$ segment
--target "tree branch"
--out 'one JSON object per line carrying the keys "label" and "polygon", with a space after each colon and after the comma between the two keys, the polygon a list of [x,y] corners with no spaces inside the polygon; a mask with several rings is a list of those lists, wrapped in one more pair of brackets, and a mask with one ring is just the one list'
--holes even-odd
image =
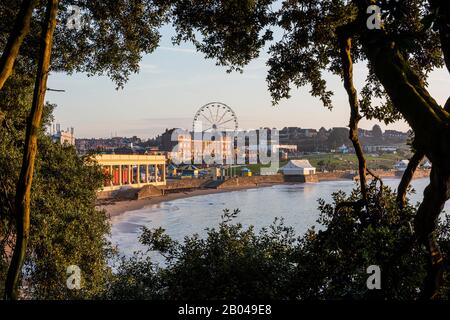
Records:
{"label": "tree branch", "polygon": [[413,178],[415,172],[420,163],[426,154],[420,151],[416,151],[410,160],[406,169],[402,176],[401,182],[398,187],[397,196],[396,200],[400,208],[404,208],[406,204],[406,197],[408,188]]}
{"label": "tree branch", "polygon": [[[415,220],[415,235],[419,243],[427,248],[429,256],[429,263],[427,276],[424,282],[424,288],[421,293],[423,298],[435,298],[442,283],[443,260],[434,234],[438,218],[450,193],[450,126],[450,114],[433,99],[427,90],[425,84],[411,66],[396,44],[385,30],[369,30],[364,23],[357,29],[361,44],[376,76],[380,81],[394,105],[413,130],[415,134],[414,147],[424,153],[433,164],[429,184],[424,193],[424,199],[417,212]],[[358,16],[360,21],[367,19],[366,9],[369,4],[374,4],[375,0],[354,0],[352,1],[358,8]]]}
{"label": "tree branch", "polygon": [[442,152],[437,144],[429,144],[437,136],[441,136],[446,129],[446,123],[450,119],[450,115],[433,99],[427,90],[425,84],[410,66],[401,53],[396,44],[384,29],[378,30],[370,30],[365,26],[367,5],[374,1],[352,0],[358,6],[360,26],[357,31],[366,55],[372,66],[375,74],[382,84],[394,105],[411,127],[416,134],[415,147],[424,151],[431,161],[434,153],[438,154]]}
{"label": "tree branch", "polygon": [[6,46],[0,59],[0,90],[2,89],[4,84],[11,74],[13,69],[14,63],[18,55],[21,46],[27,34],[29,33],[32,14],[35,4],[35,0],[23,0],[17,16],[15,24],[11,33],[8,39]]}
{"label": "tree branch", "polygon": [[426,278],[424,282],[424,287],[421,293],[421,297],[425,299],[432,299],[437,298],[438,291],[443,282],[443,272],[444,270],[443,257],[436,239],[435,231],[438,218],[448,198],[450,174],[449,172],[440,168],[440,166],[433,164],[430,176],[430,183],[426,188],[424,192],[424,198],[419,208],[414,221],[415,235],[418,242],[426,247],[429,255],[428,270]]}
{"label": "tree branch", "polygon": [[358,130],[358,124],[361,118],[362,118],[359,112],[359,103],[356,89],[353,82],[353,62],[351,54],[352,44],[352,39],[349,32],[353,32],[353,25],[349,24],[341,27],[338,27],[336,31],[338,37],[343,73],[344,86],[348,95],[350,110],[349,137],[353,144],[358,161],[360,184],[362,197],[367,205],[367,182],[366,175],[367,165],[361,145],[359,141]]}
{"label": "tree branch", "polygon": [[65,90],[61,89],[57,89],[47,88],[47,91],[58,92],[67,92]]}
{"label": "tree branch", "polygon": [[359,212],[364,205],[365,207],[365,201],[362,199],[355,201],[346,201],[338,203],[335,208],[335,212],[337,212],[338,213],[341,209],[346,208],[351,208],[357,212]]}
{"label": "tree branch", "polygon": [[450,113],[450,97],[449,97],[444,107],[444,111],[445,110]]}

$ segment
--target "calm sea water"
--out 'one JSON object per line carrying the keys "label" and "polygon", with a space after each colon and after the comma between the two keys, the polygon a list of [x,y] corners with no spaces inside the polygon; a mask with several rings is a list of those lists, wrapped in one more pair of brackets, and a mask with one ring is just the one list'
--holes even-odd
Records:
{"label": "calm sea water", "polygon": [[[217,227],[220,222],[224,209],[240,209],[241,211],[235,221],[240,222],[245,226],[253,225],[258,229],[270,225],[276,217],[284,218],[286,225],[292,226],[299,235],[304,233],[307,229],[316,224],[319,212],[317,199],[321,198],[330,203],[332,193],[338,190],[349,192],[355,187],[354,181],[331,181],[327,182],[287,185],[282,185],[192,197],[165,202],[138,210],[125,213],[112,219],[112,242],[118,246],[121,253],[127,256],[138,250],[144,249],[139,243],[138,238],[144,225],[149,228],[161,227],[165,229],[167,234],[178,240],[182,240],[185,236],[194,234],[205,235],[205,229]],[[416,179],[412,184],[416,192],[410,197],[414,204],[421,200],[423,191],[428,183],[428,179]],[[385,184],[395,189],[398,185],[399,179],[384,179]],[[450,213],[450,203],[446,203],[446,211]]]}

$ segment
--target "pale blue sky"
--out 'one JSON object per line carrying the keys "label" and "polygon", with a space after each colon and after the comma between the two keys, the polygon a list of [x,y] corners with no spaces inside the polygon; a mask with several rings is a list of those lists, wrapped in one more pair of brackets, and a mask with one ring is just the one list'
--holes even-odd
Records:
{"label": "pale blue sky", "polygon": [[[248,66],[243,74],[237,73],[227,74],[225,68],[215,66],[214,60],[205,60],[202,54],[196,52],[187,44],[180,47],[173,47],[170,40],[171,28],[164,28],[161,46],[154,53],[143,58],[140,73],[132,76],[123,90],[115,91],[115,85],[106,77],[88,77],[83,74],[77,74],[70,76],[63,74],[50,74],[48,87],[52,88],[65,89],[65,93],[48,92],[46,100],[59,105],[55,111],[55,119],[63,128],[74,126],[77,138],[95,137],[126,136],[136,135],[143,138],[153,137],[167,128],[177,127],[190,128],[195,112],[204,104],[214,101],[220,101],[230,106],[236,112],[241,128],[276,127],[294,126],[309,128],[347,126],[349,114],[347,100],[343,86],[337,77],[327,76],[329,89],[335,92],[333,100],[335,107],[333,111],[324,108],[319,100],[310,96],[308,88],[293,89],[291,99],[281,101],[278,106],[273,108],[265,79],[267,72],[265,54]],[[445,70],[436,70],[429,79],[431,95],[442,105],[449,95],[450,77]],[[357,65],[355,69],[355,80],[357,87],[361,88],[366,73],[364,67]],[[403,121],[389,126],[390,129],[408,130],[408,126]],[[363,120],[360,127],[369,128],[375,123]]]}

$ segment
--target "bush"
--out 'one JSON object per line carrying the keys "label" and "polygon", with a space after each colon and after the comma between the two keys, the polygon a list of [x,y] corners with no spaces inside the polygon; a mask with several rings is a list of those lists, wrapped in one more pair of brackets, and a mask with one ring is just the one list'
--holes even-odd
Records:
{"label": "bush", "polygon": [[[46,105],[42,128],[39,135],[35,174],[33,180],[31,200],[31,229],[23,275],[21,291],[23,297],[34,299],[77,299],[97,296],[102,289],[110,272],[108,260],[111,254],[111,246],[106,240],[109,230],[109,221],[105,213],[95,209],[96,191],[101,187],[104,178],[100,167],[77,155],[74,147],[52,142],[50,137],[45,135],[44,129],[51,121],[51,116],[54,106]],[[14,197],[22,160],[26,121],[31,103],[33,90],[33,80],[15,74],[8,81],[0,93],[0,107],[2,114],[0,122],[0,295],[2,296],[11,249],[14,245],[15,224],[14,219]],[[82,290],[68,290],[66,286],[67,268],[71,265],[77,265],[81,268]]]}
{"label": "bush", "polygon": [[[181,299],[185,300],[208,299],[416,299],[425,275],[426,252],[413,241],[411,225],[416,209],[408,205],[402,211],[397,207],[394,193],[388,188],[379,189],[373,184],[370,188],[368,210],[356,204],[360,196],[358,190],[347,196],[342,192],[334,193],[332,205],[319,200],[320,217],[318,230],[312,228],[303,237],[296,237],[292,228],[285,226],[282,220],[276,220],[271,226],[256,233],[253,227],[245,228],[239,223],[231,223],[238,212],[225,211],[218,229],[208,229],[206,238],[202,239],[197,235],[186,237],[182,243],[173,240],[160,229],[151,230],[144,228],[140,241],[147,246],[149,251],[158,251],[164,256],[165,266],[158,268],[144,252],[122,261],[118,272],[108,286],[106,297],[110,299]],[[366,282],[369,275],[366,271],[370,265],[378,265],[381,269],[381,290],[368,290]],[[439,227],[439,240],[444,253],[450,248],[448,220]],[[448,283],[442,288],[442,297],[448,297]]]}

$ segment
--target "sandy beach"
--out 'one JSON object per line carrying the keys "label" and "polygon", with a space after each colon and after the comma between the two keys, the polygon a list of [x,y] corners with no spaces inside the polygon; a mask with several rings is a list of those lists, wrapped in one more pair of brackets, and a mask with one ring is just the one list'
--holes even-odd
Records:
{"label": "sandy beach", "polygon": [[238,191],[256,188],[269,187],[277,184],[267,184],[252,186],[238,187],[222,189],[200,189],[188,192],[182,192],[172,193],[162,196],[153,197],[139,200],[121,200],[111,199],[99,201],[96,207],[99,210],[105,210],[107,215],[111,218],[112,217],[120,215],[126,212],[142,209],[146,207],[169,201],[191,197],[219,193]]}
{"label": "sandy beach", "polygon": [[[256,188],[271,187],[269,186],[284,184],[295,184],[295,182],[262,182],[264,183],[253,184],[249,184],[237,187],[233,186],[229,186],[225,188],[217,189],[198,189],[186,192],[177,192],[171,193],[161,196],[157,196],[139,200],[126,200],[110,199],[98,200],[96,208],[100,210],[105,210],[109,217],[114,217],[129,211],[137,210],[164,202],[191,197],[219,193],[237,191]],[[337,174],[335,173],[322,174],[319,181],[332,181],[349,180],[343,177],[342,173]],[[376,174],[383,178],[399,178],[391,171],[381,171]],[[429,171],[420,171],[422,172],[416,171],[414,178],[422,178],[429,175]]]}

